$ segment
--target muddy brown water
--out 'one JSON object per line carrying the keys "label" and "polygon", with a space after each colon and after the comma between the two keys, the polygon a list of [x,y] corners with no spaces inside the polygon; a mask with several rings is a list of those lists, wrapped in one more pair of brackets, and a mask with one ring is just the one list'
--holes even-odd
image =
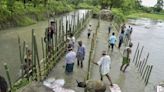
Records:
{"label": "muddy brown water", "polygon": [[[41,40],[41,37],[44,37],[45,28],[49,25],[48,22],[48,20],[44,21],[42,21],[30,26],[24,27],[13,28],[5,30],[1,30],[0,33],[0,75],[5,76],[6,78],[5,70],[3,64],[6,63],[8,64],[10,76],[13,84],[18,78],[18,74],[20,69],[20,60],[18,44],[18,39],[17,35],[19,35],[20,36],[22,45],[24,40],[30,49],[31,47],[31,37],[32,31],[30,30],[34,29],[35,31],[38,47],[40,59],[42,58]],[[80,20],[83,16],[84,13],[85,15],[88,10],[76,10],[78,11],[71,12],[60,16],[56,18],[58,20],[62,18],[64,26],[65,26],[66,22],[66,18],[69,22],[72,22],[68,20],[72,20],[70,19],[75,18],[75,20],[79,17],[76,17],[79,15]],[[76,24],[77,22],[78,21],[73,22]],[[65,27],[64,29],[66,29]],[[75,14],[75,17],[74,16]]]}
{"label": "muddy brown water", "polygon": [[153,20],[142,18],[144,19],[139,19],[135,20],[131,19],[129,21],[130,24],[134,24],[132,26],[134,30],[132,36],[132,40],[134,44],[133,50],[134,49],[135,49],[138,42],[142,45],[144,46],[144,54],[142,57],[143,60],[143,56],[147,56],[146,55],[148,51],[150,54],[150,56],[148,60],[148,64],[152,65],[154,66],[151,74],[148,86],[145,88],[145,92],[155,92],[155,87],[159,82],[164,81],[164,67],[163,69],[164,63],[164,30],[164,21],[158,20]]}

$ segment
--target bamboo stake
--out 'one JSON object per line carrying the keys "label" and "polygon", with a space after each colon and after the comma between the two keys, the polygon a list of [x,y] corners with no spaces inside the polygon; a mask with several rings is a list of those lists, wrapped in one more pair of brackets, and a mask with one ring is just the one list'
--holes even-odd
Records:
{"label": "bamboo stake", "polygon": [[150,70],[150,66],[148,64],[147,67],[148,65],[148,70],[147,70],[145,75],[144,78],[144,79],[145,84],[148,76],[148,74]]}
{"label": "bamboo stake", "polygon": [[[140,61],[142,54],[144,47],[143,45],[141,51],[139,55],[138,61]],[[137,66],[138,68],[138,63]]]}
{"label": "bamboo stake", "polygon": [[36,54],[36,58],[38,65],[38,71],[39,73],[38,80],[41,80],[41,72],[40,63],[38,51],[36,39],[36,36],[34,34],[34,46]]}
{"label": "bamboo stake", "polygon": [[137,63],[139,54],[139,50],[138,48],[137,55],[135,62],[135,66]]}
{"label": "bamboo stake", "polygon": [[149,56],[149,52],[146,58],[145,62],[143,66],[143,70],[141,71],[141,75],[142,75],[145,67],[147,63]]}
{"label": "bamboo stake", "polygon": [[146,73],[149,67],[147,65],[145,70],[144,68],[144,72],[142,78],[143,80],[144,78]]}
{"label": "bamboo stake", "polygon": [[148,73],[148,77],[146,81],[146,85],[147,85],[150,77],[153,66],[152,64],[150,67],[150,72]]}
{"label": "bamboo stake", "polygon": [[141,75],[141,71],[142,71],[145,60],[145,57],[141,64],[141,66],[139,70],[139,71]]}
{"label": "bamboo stake", "polygon": [[18,42],[19,48],[20,60],[21,66],[23,63],[22,58],[22,54],[20,41],[20,37],[18,35]]}
{"label": "bamboo stake", "polygon": [[9,69],[6,62],[5,64],[4,62],[4,66],[6,73],[9,84],[10,90],[12,90],[12,87],[11,78],[9,73]]}

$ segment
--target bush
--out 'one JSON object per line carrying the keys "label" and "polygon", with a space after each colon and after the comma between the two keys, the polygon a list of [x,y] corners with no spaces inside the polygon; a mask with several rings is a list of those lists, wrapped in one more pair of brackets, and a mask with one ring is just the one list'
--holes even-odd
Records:
{"label": "bush", "polygon": [[113,16],[114,14],[115,21],[118,23],[127,21],[126,20],[126,19],[125,15],[124,15],[122,10],[120,9],[113,8],[112,11]]}

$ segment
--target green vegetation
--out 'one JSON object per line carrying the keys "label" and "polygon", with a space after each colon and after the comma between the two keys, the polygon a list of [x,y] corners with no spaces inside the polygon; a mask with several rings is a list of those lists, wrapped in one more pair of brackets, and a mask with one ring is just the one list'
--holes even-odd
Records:
{"label": "green vegetation", "polygon": [[[38,3],[30,2],[30,1],[25,3],[20,0],[4,0],[0,1],[0,19],[0,29],[5,29],[6,27],[17,26],[24,26],[36,23],[37,21],[44,20],[49,16],[53,15],[55,12],[55,14],[59,14],[71,11],[74,9],[74,5],[70,4],[63,0],[62,1],[58,1],[52,0],[47,3],[47,6],[45,6],[45,3],[37,2]],[[43,0],[45,1],[47,0]]]}
{"label": "green vegetation", "polygon": [[164,20],[164,14],[159,14],[151,13],[137,12],[132,14],[131,14],[126,17],[129,18],[133,19],[142,18],[148,18],[158,20],[158,19],[163,20]]}

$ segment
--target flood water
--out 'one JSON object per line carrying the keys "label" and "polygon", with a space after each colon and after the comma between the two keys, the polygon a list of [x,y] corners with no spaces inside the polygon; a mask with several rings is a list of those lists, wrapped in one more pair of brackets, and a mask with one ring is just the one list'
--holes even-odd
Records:
{"label": "flood water", "polygon": [[144,55],[141,57],[144,58],[142,57],[147,55],[146,54],[149,52],[150,54],[150,58],[149,56],[148,63],[149,65],[153,65],[153,69],[151,74],[148,86],[145,88],[145,92],[155,92],[155,90],[154,86],[158,84],[160,81],[164,81],[164,60],[163,62],[164,58],[164,21],[160,21],[147,19],[139,19],[135,20],[131,19],[129,21],[130,24],[134,24],[132,26],[134,30],[132,36],[132,40],[134,44],[134,45],[133,49],[135,49],[138,42],[142,45],[144,46]]}
{"label": "flood water", "polygon": [[[8,64],[9,70],[9,71],[11,78],[12,83],[16,81],[18,77],[18,73],[20,69],[20,58],[18,44],[18,37],[17,37],[19,34],[21,41],[23,47],[23,42],[24,40],[30,49],[31,47],[31,39],[32,31],[30,30],[34,29],[35,31],[36,38],[38,46],[39,57],[40,59],[42,58],[42,54],[41,37],[44,37],[45,32],[45,28],[47,28],[49,23],[48,24],[48,20],[40,22],[39,22],[36,24],[30,26],[24,27],[13,28],[5,30],[0,31],[0,75],[5,76],[6,78],[5,70],[3,64],[6,63]],[[66,20],[67,19],[69,23],[77,23],[77,21],[74,22],[70,21],[73,18],[78,19],[76,18],[82,19],[82,18],[86,13],[89,10],[76,10],[78,11],[71,12],[67,14],[63,15],[60,16],[55,19],[57,20],[62,19],[64,27],[65,27]],[[67,28],[63,28],[65,29]]]}

